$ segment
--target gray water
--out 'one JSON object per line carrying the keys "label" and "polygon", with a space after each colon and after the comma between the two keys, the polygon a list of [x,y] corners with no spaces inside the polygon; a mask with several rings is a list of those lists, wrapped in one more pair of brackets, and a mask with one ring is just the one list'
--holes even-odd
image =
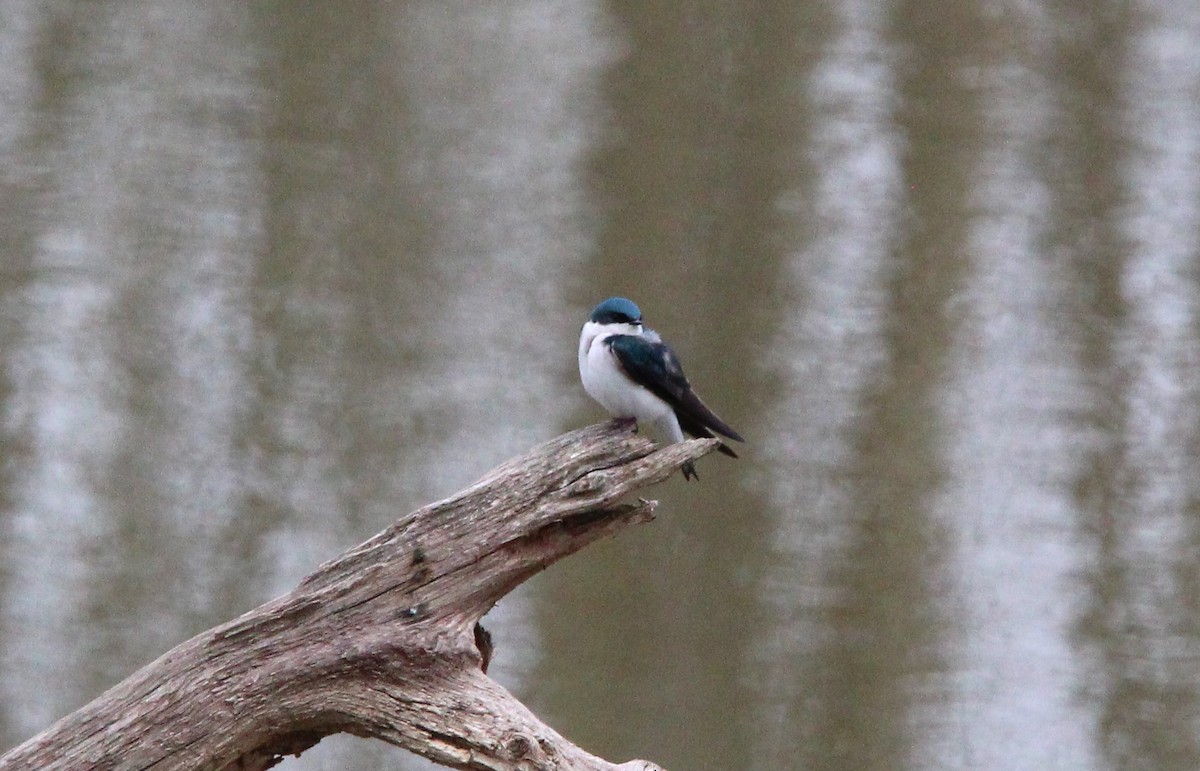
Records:
{"label": "gray water", "polygon": [[[575,336],[595,301],[625,293],[675,346],[703,397],[749,439],[741,459],[705,458],[697,484],[676,477],[654,490],[660,518],[559,563],[504,600],[486,620],[498,644],[494,675],[569,739],[609,759],[649,758],[674,771],[698,769],[1194,769],[1200,766],[1200,177],[1200,6],[1192,0],[1125,2],[798,2],[662,4],[563,2],[4,2],[0,6],[0,750],[24,740],[182,640],[286,591],[317,565],[546,438],[605,417],[577,384]],[[280,769],[429,769],[429,764],[378,742],[333,737]]]}

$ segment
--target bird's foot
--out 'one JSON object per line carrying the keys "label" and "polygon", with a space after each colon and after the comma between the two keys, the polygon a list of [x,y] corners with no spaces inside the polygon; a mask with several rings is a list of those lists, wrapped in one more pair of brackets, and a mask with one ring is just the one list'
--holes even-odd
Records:
{"label": "bird's foot", "polygon": [[689,481],[694,479],[698,481],[698,475],[692,462],[688,461],[681,465],[681,470],[686,480]]}
{"label": "bird's foot", "polygon": [[617,417],[612,421],[615,426],[621,429],[631,429],[636,433],[638,429],[638,423],[636,417]]}

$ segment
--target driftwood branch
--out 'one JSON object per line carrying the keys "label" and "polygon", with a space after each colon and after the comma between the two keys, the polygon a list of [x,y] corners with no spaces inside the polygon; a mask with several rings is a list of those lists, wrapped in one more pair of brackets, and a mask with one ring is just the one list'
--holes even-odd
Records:
{"label": "driftwood branch", "polygon": [[499,467],[460,494],[411,513],[365,543],[320,566],[294,590],[234,620],[184,642],[77,711],[0,757],[0,769],[265,769],[337,732],[378,738],[453,768],[504,771],[554,769],[648,771],[659,767],[640,759],[617,765],[588,754],[557,734],[485,674],[492,646],[479,620],[498,600],[533,574],[600,538],[652,517],[654,501],[619,502],[629,493],[667,478],[680,466],[715,449],[716,440],[693,440],[659,449],[621,422],[610,422],[565,434]]}

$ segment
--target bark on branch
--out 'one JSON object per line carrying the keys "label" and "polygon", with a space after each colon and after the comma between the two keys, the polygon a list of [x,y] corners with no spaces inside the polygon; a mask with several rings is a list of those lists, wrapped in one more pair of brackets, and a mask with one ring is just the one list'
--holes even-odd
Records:
{"label": "bark on branch", "polygon": [[485,674],[491,645],[478,620],[503,596],[531,576],[595,540],[652,517],[654,501],[620,502],[629,493],[667,478],[683,464],[714,450],[717,440],[694,440],[657,449],[623,422],[609,422],[568,433],[498,467],[474,485],[448,499],[412,512],[373,538],[320,567],[289,593],[181,644],[86,705],[0,757],[0,769],[265,769],[339,731],[381,739],[453,768],[498,771],[569,769],[581,771],[651,771],[659,767],[641,759],[616,765],[584,752],[551,729]]}

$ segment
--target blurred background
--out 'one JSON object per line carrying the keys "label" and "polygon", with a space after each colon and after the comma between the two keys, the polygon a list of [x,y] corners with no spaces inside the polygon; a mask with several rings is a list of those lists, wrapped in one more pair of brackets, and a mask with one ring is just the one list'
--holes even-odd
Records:
{"label": "blurred background", "polygon": [[[1200,5],[1191,0],[1037,0],[737,2],[103,2],[2,0],[0,25],[0,750],[24,740],[182,640],[288,590],[307,572],[419,506],[456,492],[498,463],[568,429],[606,418],[577,383],[577,331],[598,299],[624,293],[674,345],[703,397],[749,440],[740,459],[704,458],[697,484],[676,477],[655,489],[660,517],[556,565],[504,600],[487,618],[498,648],[493,674],[566,737],[607,759],[649,758],[674,771],[752,769],[1194,769],[1200,766],[1200,163]],[[336,736],[280,769],[432,769],[427,762],[381,743]]]}

